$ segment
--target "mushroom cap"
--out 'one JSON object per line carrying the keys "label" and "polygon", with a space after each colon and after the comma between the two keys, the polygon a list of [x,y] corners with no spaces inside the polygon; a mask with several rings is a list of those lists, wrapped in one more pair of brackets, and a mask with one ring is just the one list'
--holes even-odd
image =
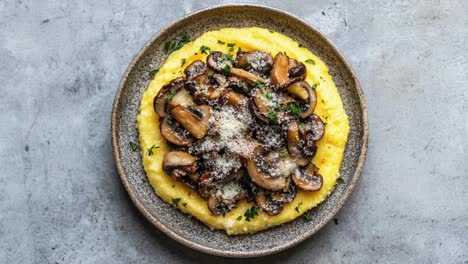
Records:
{"label": "mushroom cap", "polygon": [[166,116],[168,117],[164,117],[160,127],[162,136],[167,140],[172,143],[179,146],[187,146],[193,143],[194,139],[195,138],[191,137],[187,130],[186,130],[171,116]]}
{"label": "mushroom cap", "polygon": [[314,164],[310,163],[305,167],[301,169],[297,169],[296,172],[292,175],[292,179],[297,186],[302,189],[308,191],[316,191],[320,190],[323,184],[323,177],[319,174],[317,174],[317,168]]}
{"label": "mushroom cap", "polygon": [[169,95],[175,96],[176,92],[183,88],[185,84],[185,80],[183,78],[179,77],[174,79],[167,84],[163,86],[155,97],[153,102],[153,106],[155,111],[159,116],[160,117],[166,117],[167,115],[167,110],[166,108],[168,100]]}
{"label": "mushroom cap", "polygon": [[289,81],[288,70],[289,60],[287,56],[282,52],[280,52],[275,56],[274,60],[274,64],[273,68],[270,73],[272,82],[277,86],[279,87],[284,85]]}
{"label": "mushroom cap", "polygon": [[196,164],[197,158],[185,152],[179,151],[172,151],[168,152],[164,155],[163,162],[163,170],[175,178],[178,179],[189,174],[195,173],[198,169]]}
{"label": "mushroom cap", "polygon": [[230,68],[230,74],[231,74],[237,77],[241,78],[245,80],[249,83],[259,82],[264,83],[267,81],[261,77],[254,74],[243,69],[237,68]]}
{"label": "mushroom cap", "polygon": [[207,72],[207,68],[204,62],[200,60],[195,60],[185,68],[184,73],[185,74],[187,79],[193,79],[201,74],[205,74]]}
{"label": "mushroom cap", "polygon": [[179,123],[195,137],[199,139],[203,138],[206,134],[208,130],[208,125],[211,114],[211,107],[207,105],[203,105],[195,106],[184,107],[179,105],[179,106],[174,107],[171,111],[172,114],[177,121]]}
{"label": "mushroom cap", "polygon": [[234,61],[231,56],[227,54],[223,54],[222,52],[216,51],[209,54],[207,58],[207,64],[209,68],[216,72],[221,73],[227,69],[229,69],[233,67],[233,63]]}
{"label": "mushroom cap", "polygon": [[259,73],[264,74],[270,71],[273,65],[273,58],[270,53],[262,51],[250,51],[248,52],[241,52],[237,53],[236,60],[236,67],[241,68],[248,71],[252,70]]}

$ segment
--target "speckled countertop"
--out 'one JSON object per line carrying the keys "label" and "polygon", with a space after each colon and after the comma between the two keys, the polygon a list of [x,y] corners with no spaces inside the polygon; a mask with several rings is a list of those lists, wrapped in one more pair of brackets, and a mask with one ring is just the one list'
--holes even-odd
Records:
{"label": "speckled countertop", "polygon": [[185,248],[156,230],[138,213],[125,192],[115,169],[110,143],[110,114],[113,98],[122,74],[135,54],[151,36],[172,21],[192,11],[228,1],[49,1],[0,1],[0,228],[0,263],[225,263],[235,262],[250,263],[409,263],[468,263],[468,5],[467,1],[296,1],[262,1],[258,3],[282,9],[302,18],[326,34],[350,61],[360,79],[367,100],[370,130],[368,157],[360,182],[351,198],[337,216],[337,220],[329,224],[309,240],[294,248],[272,256],[250,260],[221,259]]}

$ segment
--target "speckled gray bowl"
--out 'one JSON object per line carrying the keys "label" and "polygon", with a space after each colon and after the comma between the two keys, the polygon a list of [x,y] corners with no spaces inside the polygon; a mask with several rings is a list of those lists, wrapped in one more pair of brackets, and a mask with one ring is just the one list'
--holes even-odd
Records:
{"label": "speckled gray bowl", "polygon": [[[253,257],[271,254],[291,247],[310,237],[327,223],[343,205],[352,192],[361,173],[367,149],[368,131],[366,107],[362,91],[358,81],[350,66],[341,54],[325,36],[301,20],[280,10],[254,5],[239,4],[220,6],[198,11],[175,22],[154,36],[135,57],[124,74],[114,101],[112,115],[112,145],[116,163],[121,179],[132,200],[147,219],[163,232],[172,238],[189,247],[211,254],[232,257]],[[263,27],[285,34],[302,44],[316,54],[329,66],[331,74],[337,86],[350,122],[351,129],[340,173],[345,183],[339,184],[329,198],[311,211],[312,221],[308,222],[299,219],[274,228],[251,235],[228,236],[222,231],[213,231],[197,220],[189,217],[158,198],[149,183],[145,174],[139,152],[132,152],[129,142],[138,142],[138,132],[135,126],[141,98],[150,81],[149,71],[154,67],[160,67],[168,56],[164,51],[164,43],[188,33],[193,40],[206,31],[227,27],[249,27],[251,26]]]}

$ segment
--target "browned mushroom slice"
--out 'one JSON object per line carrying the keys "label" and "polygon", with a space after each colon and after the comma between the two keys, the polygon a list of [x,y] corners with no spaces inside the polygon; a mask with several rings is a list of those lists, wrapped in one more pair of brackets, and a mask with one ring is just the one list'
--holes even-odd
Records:
{"label": "browned mushroom slice", "polygon": [[291,94],[295,96],[301,100],[307,100],[309,97],[309,92],[307,88],[308,84],[306,82],[302,81],[300,82],[296,82],[289,86],[288,85],[287,91]]}
{"label": "browned mushroom slice", "polygon": [[153,106],[155,111],[159,116],[160,117],[166,117],[167,115],[167,108],[166,110],[167,103],[176,93],[178,91],[182,88],[184,87],[185,81],[182,77],[178,77],[162,87],[155,98],[154,97]]}
{"label": "browned mushroom slice", "polygon": [[[290,173],[285,173],[283,166],[283,162],[277,162],[271,167],[265,166],[266,161],[261,161],[262,159],[265,160],[266,152],[265,154],[266,149],[259,147],[255,151],[255,158],[247,160],[247,171],[252,181],[261,187],[268,190],[275,191],[283,189],[287,186],[287,178]],[[261,171],[256,163],[260,160],[260,165],[265,169],[271,172]],[[273,172],[276,175],[271,175]]]}
{"label": "browned mushroom slice", "polygon": [[247,70],[253,70],[256,72],[264,74],[268,72],[272,69],[273,59],[270,53],[261,51],[251,51],[247,52],[239,52],[236,57],[236,67],[241,68]]}
{"label": "browned mushroom slice", "polygon": [[207,203],[208,207],[213,214],[213,215],[217,216],[228,211],[229,211],[228,208],[222,201],[218,200],[214,194],[213,194],[209,196]]}
{"label": "browned mushroom slice", "polygon": [[289,78],[299,77],[301,78],[305,78],[306,69],[305,65],[292,58],[289,58],[288,73]]}
{"label": "browned mushroom slice", "polygon": [[204,74],[208,71],[204,62],[200,60],[195,60],[189,65],[185,68],[184,72],[186,76],[187,79],[192,79],[202,74]]}
{"label": "browned mushroom slice", "polygon": [[261,144],[253,139],[249,138],[248,139],[242,138],[238,139],[235,139],[231,145],[230,143],[229,149],[234,153],[246,159],[254,159],[255,157],[255,151]]}
{"label": "browned mushroom slice", "polygon": [[194,105],[193,99],[189,92],[184,88],[183,88],[178,91],[178,92],[174,94],[172,98],[170,96],[168,99],[169,105],[170,107],[174,107],[179,105],[184,106],[190,106]]}
{"label": "browned mushroom slice", "polygon": [[288,129],[287,137],[288,145],[288,151],[292,158],[294,158],[297,165],[299,166],[303,166],[307,165],[310,161],[311,157],[308,157],[302,153],[300,146],[301,145],[301,141],[298,122],[294,121],[289,124]]}
{"label": "browned mushroom slice", "polygon": [[316,191],[320,190],[323,184],[323,179],[321,175],[317,173],[317,167],[311,163],[310,164],[306,166],[307,167],[301,169],[297,169],[295,173],[293,174],[292,178],[295,184],[300,188],[307,191]]}
{"label": "browned mushroom slice", "polygon": [[308,138],[312,140],[316,141],[320,140],[323,136],[325,131],[325,127],[320,117],[316,115],[312,115],[303,121],[305,125],[303,129],[302,127],[300,132],[308,134],[307,137]]}
{"label": "browned mushroom slice", "polygon": [[171,110],[171,112],[176,120],[187,130],[195,137],[199,139],[203,138],[206,134],[208,130],[208,125],[211,114],[211,107],[207,105],[201,105],[199,106],[188,106],[190,107],[177,106]]}
{"label": "browned mushroom slice", "polygon": [[287,189],[279,191],[273,192],[271,192],[270,196],[273,201],[278,202],[285,203],[289,203],[293,201],[296,195],[296,185],[292,183],[291,177],[288,177],[288,180],[289,184],[287,184]]}
{"label": "browned mushroom slice", "polygon": [[242,69],[238,68],[231,68],[230,71],[231,74],[236,76],[237,77],[244,79],[248,82],[251,83],[258,82],[265,83],[266,81],[266,80],[254,74]]}
{"label": "browned mushroom slice", "polygon": [[196,172],[198,168],[196,164],[197,158],[185,152],[179,151],[171,151],[173,152],[168,152],[164,155],[163,162],[163,169],[166,173],[170,175],[176,179],[180,179],[180,178]]}
{"label": "browned mushroom slice", "polygon": [[272,216],[277,215],[283,210],[283,203],[272,200],[270,196],[266,194],[264,190],[260,190],[256,193],[255,197],[255,201],[258,207],[263,211]]}
{"label": "browned mushroom slice", "polygon": [[275,56],[274,61],[274,65],[272,70],[271,71],[271,79],[273,83],[277,86],[282,86],[286,84],[289,80],[288,71],[289,58],[282,52],[280,52]]}
{"label": "browned mushroom slice", "polygon": [[277,118],[276,111],[274,111],[275,104],[273,102],[273,95],[274,93],[272,89],[268,87],[262,88],[264,89],[256,88],[251,91],[251,98],[253,105],[252,109],[254,113],[257,117],[263,121],[267,122],[276,121]]}
{"label": "browned mushroom slice", "polygon": [[223,96],[226,100],[227,103],[233,106],[238,110],[245,109],[248,104],[248,99],[244,96],[238,93],[231,91],[229,91],[223,94],[225,95]]}
{"label": "browned mushroom slice", "polygon": [[216,51],[217,52],[212,52],[207,58],[207,63],[208,67],[209,67],[216,72],[225,74],[229,72],[229,69],[233,67],[233,63],[234,61],[232,57],[233,56]]}
{"label": "browned mushroom slice", "polygon": [[176,145],[181,146],[187,146],[191,144],[194,140],[194,138],[190,136],[189,132],[182,127],[172,116],[169,116],[164,118],[161,124],[161,133],[164,138],[170,142]]}
{"label": "browned mushroom slice", "polygon": [[247,81],[244,80],[234,76],[229,76],[228,79],[228,88],[230,88],[237,92],[246,93],[250,92],[250,88],[247,82]]}

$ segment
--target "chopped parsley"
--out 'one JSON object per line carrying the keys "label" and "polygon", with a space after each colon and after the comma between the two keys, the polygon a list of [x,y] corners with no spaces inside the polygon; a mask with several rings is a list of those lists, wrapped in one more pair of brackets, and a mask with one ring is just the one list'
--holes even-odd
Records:
{"label": "chopped parsley", "polygon": [[317,84],[313,84],[312,87],[313,90],[316,90],[317,88]]}
{"label": "chopped parsley", "polygon": [[225,44],[225,42],[220,40],[218,40],[217,43],[220,44]]}
{"label": "chopped parsley", "polygon": [[167,100],[170,101],[172,100],[175,94],[175,92],[174,91],[170,91],[169,95],[167,96]]}
{"label": "chopped parsley", "polygon": [[231,62],[234,62],[234,60],[232,56],[228,54],[223,54],[221,58],[221,62],[227,60]]}
{"label": "chopped parsley", "polygon": [[306,127],[305,123],[302,123],[301,121],[300,125],[300,129],[304,130]]}
{"label": "chopped parsley", "polygon": [[229,47],[229,51],[231,52],[235,50],[234,49],[235,43],[228,43],[227,46]]}
{"label": "chopped parsley", "polygon": [[314,60],[312,59],[308,59],[304,61],[307,63],[311,63],[309,64],[315,65],[316,64]]}
{"label": "chopped parsley", "polygon": [[339,222],[337,218],[334,218],[333,220],[336,226],[337,224],[338,226]]}
{"label": "chopped parsley", "polygon": [[248,223],[252,219],[257,215],[258,215],[258,207],[254,205],[254,206],[250,207],[252,208],[247,209],[245,213],[244,214],[245,219]]}
{"label": "chopped parsley", "polygon": [[303,47],[303,44],[298,44],[298,47]]}
{"label": "chopped parsley", "polygon": [[160,69],[158,68],[159,69],[154,69],[149,72],[150,75],[154,76],[158,73]]}
{"label": "chopped parsley", "polygon": [[174,205],[178,206],[179,201],[180,203],[181,198],[172,198],[172,201]]}
{"label": "chopped parsley", "polygon": [[295,208],[295,210],[298,214],[299,212],[299,210],[302,204],[302,202],[300,202]]}
{"label": "chopped parsley", "polygon": [[204,94],[207,94],[207,88],[203,88],[201,92]]}
{"label": "chopped parsley", "polygon": [[152,156],[154,153],[153,154],[153,149],[161,148],[158,146],[153,145],[153,146],[147,149],[147,154],[148,156]]}
{"label": "chopped parsley", "polygon": [[274,111],[269,111],[268,113],[268,117],[271,119],[275,119],[276,121],[277,117],[277,113]]}
{"label": "chopped parsley", "polygon": [[184,35],[179,41],[174,41],[176,40],[171,41],[167,41],[165,44],[165,49],[166,53],[172,53],[172,52],[180,49],[181,48],[190,41],[190,37],[188,35]]}
{"label": "chopped parsley", "polygon": [[251,84],[255,87],[259,87],[260,88],[264,86],[264,84],[258,81],[255,81],[255,82]]}
{"label": "chopped parsley", "polygon": [[338,183],[342,184],[346,182],[345,181],[342,177],[338,177],[337,182]]}
{"label": "chopped parsley", "polygon": [[130,145],[133,152],[135,152],[136,151],[138,147],[137,144],[133,143],[134,142],[129,142]]}
{"label": "chopped parsley", "polygon": [[229,75],[230,71],[230,67],[231,69],[230,65],[226,64],[222,70],[221,71],[222,74],[226,76]]}
{"label": "chopped parsley", "polygon": [[184,202],[181,204],[185,207],[188,205],[186,204],[188,203]]}
{"label": "chopped parsley", "polygon": [[241,221],[242,219],[242,215],[239,215],[236,219],[237,221]]}
{"label": "chopped parsley", "polygon": [[201,54],[202,53],[203,54],[207,54],[207,51],[211,50],[211,48],[207,46],[203,45],[200,47]]}
{"label": "chopped parsley", "polygon": [[321,101],[322,103],[326,103],[325,102],[322,98]]}
{"label": "chopped parsley", "polygon": [[301,111],[295,106],[297,105],[291,104],[290,103],[289,107],[293,114],[298,115],[296,116],[301,116]]}
{"label": "chopped parsley", "polygon": [[273,33],[275,32],[269,29],[270,34],[271,33]]}
{"label": "chopped parsley", "polygon": [[284,151],[279,154],[280,157],[284,157],[288,156],[289,153],[286,151]]}
{"label": "chopped parsley", "polygon": [[182,66],[186,63],[186,59],[184,58],[182,58],[181,61],[181,66]]}
{"label": "chopped parsley", "polygon": [[237,53],[243,52],[242,51],[241,47],[240,46],[237,51]]}
{"label": "chopped parsley", "polygon": [[305,213],[302,215],[302,216],[304,220],[308,222],[312,220],[312,218],[309,214]]}

